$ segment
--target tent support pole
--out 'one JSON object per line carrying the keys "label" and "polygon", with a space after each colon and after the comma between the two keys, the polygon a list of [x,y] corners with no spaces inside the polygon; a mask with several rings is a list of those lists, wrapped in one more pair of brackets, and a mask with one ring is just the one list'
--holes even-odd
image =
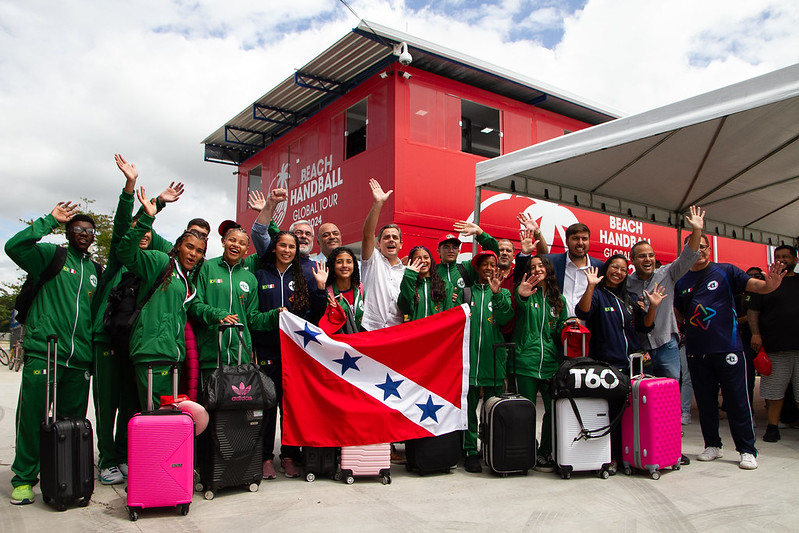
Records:
{"label": "tent support pole", "polygon": [[[474,217],[474,223],[478,226],[480,223],[480,212],[482,200],[482,186],[476,186],[475,189]],[[477,254],[478,250],[478,246],[477,239],[473,237],[472,242],[472,255],[473,257]]]}

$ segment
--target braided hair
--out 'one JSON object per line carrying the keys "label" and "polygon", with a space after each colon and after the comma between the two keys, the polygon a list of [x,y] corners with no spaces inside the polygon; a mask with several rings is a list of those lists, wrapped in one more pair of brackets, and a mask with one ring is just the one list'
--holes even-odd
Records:
{"label": "braided hair", "polygon": [[262,259],[262,265],[276,266],[276,247],[279,240],[284,236],[288,236],[294,241],[296,253],[291,263],[291,270],[290,275],[294,285],[292,305],[292,312],[299,316],[303,316],[310,308],[310,301],[308,284],[302,269],[300,258],[298,238],[294,234],[287,231],[280,231],[275,235]]}
{"label": "braided hair", "polygon": [[[433,256],[428,248],[424,246],[416,246],[410,250],[409,257],[409,262],[413,261],[414,257],[419,251],[426,251],[430,259],[430,266],[429,275],[431,283],[431,299],[435,302],[442,302],[446,297],[446,288],[444,280],[439,276]],[[416,283],[414,289],[414,303],[418,304],[420,300],[418,289],[423,282],[423,278],[417,277]]]}
{"label": "braided hair", "polygon": [[[167,253],[173,265],[178,258],[178,251],[183,242],[189,237],[194,237],[200,240],[204,243],[205,247],[203,251],[203,255],[192,270],[191,272],[187,272],[186,275],[187,280],[194,281],[205,259],[205,255],[207,248],[207,238],[197,231],[193,229],[186,229],[176,241],[172,249]],[[167,276],[162,284],[165,286],[169,283],[171,276]]]}

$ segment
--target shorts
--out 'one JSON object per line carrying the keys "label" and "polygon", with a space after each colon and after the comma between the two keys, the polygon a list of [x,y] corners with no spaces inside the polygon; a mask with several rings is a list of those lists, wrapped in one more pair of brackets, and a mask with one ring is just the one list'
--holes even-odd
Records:
{"label": "shorts", "polygon": [[769,354],[772,364],[772,372],[770,376],[761,376],[760,387],[760,396],[765,399],[770,400],[779,400],[784,398],[789,383],[793,380],[793,389],[795,397],[799,399],[799,351],[783,351]]}

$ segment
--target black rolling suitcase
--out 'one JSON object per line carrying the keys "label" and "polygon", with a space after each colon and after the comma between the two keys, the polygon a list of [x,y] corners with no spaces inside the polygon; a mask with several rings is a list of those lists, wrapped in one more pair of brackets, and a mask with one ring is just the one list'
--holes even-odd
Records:
{"label": "black rolling suitcase", "polygon": [[257,491],[262,479],[262,446],[264,427],[264,411],[274,406],[276,402],[274,383],[253,363],[241,364],[241,352],[243,341],[241,334],[243,324],[228,325],[223,323],[219,328],[219,346],[221,351],[223,332],[230,327],[239,339],[239,365],[223,367],[218,353],[218,367],[209,378],[204,391],[204,404],[209,413],[209,426],[199,439],[199,459],[200,481],[205,499],[212,499],[216,491],[224,487],[247,486],[251,492]]}
{"label": "black rolling suitcase", "polygon": [[[56,401],[57,336],[51,334],[47,339],[46,380],[47,385],[46,400],[46,419],[42,423],[40,433],[40,467],[41,489],[44,501],[54,506],[60,511],[66,510],[67,506],[78,500],[80,506],[88,505],[94,490],[94,457],[93,432],[91,424],[86,418],[56,418]],[[51,357],[53,362],[51,383]]]}
{"label": "black rolling suitcase", "polygon": [[339,469],[339,448],[335,447],[323,447],[303,446],[302,449],[304,469],[307,481],[312,482],[319,476],[328,476],[337,480],[341,480],[341,473]]}
{"label": "black rolling suitcase", "polygon": [[[513,473],[526,473],[535,466],[536,456],[536,418],[535,405],[528,399],[516,393],[503,392],[503,394],[484,400],[480,415],[480,435],[484,461],[494,473],[502,475]],[[515,343],[498,343],[493,345],[495,366],[496,366],[496,351],[501,348],[508,349],[515,362]]]}
{"label": "black rolling suitcase", "polygon": [[463,431],[456,431],[446,434],[409,440],[405,441],[406,461],[406,471],[417,471],[421,474],[437,472],[449,472],[459,461],[463,445]]}

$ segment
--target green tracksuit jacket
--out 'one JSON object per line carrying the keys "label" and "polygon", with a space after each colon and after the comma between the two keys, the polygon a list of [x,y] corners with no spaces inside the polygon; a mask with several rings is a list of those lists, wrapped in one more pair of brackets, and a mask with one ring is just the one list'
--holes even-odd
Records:
{"label": "green tracksuit jacket", "polygon": [[[462,298],[462,289],[467,285],[462,278],[456,261],[448,264],[440,263],[437,266],[439,276],[454,287],[458,291],[459,297],[457,304],[463,303]],[[499,251],[497,240],[484,231],[481,235],[476,237],[477,242],[483,249],[492,251],[498,255]],[[474,284],[476,283],[477,277],[475,270],[472,266],[469,260],[460,263],[464,268],[466,273]]]}
{"label": "green tracksuit jacket", "polygon": [[[45,283],[33,301],[27,318],[24,345],[26,356],[45,359],[47,336],[54,334],[58,336],[58,363],[66,367],[87,370],[91,369],[92,355],[92,323],[91,300],[98,286],[98,273],[88,254],[82,254],[69,245],[65,264],[60,273]],[[47,267],[53,259],[57,245],[37,242],[60,225],[51,214],[38,219],[7,241],[5,248],[7,255],[30,276],[37,278]]]}
{"label": "green tracksuit jacket", "polygon": [[422,279],[422,283],[418,289],[419,297],[419,302],[415,304],[414,299],[416,284],[418,279],[418,273],[410,268],[405,270],[403,278],[400,288],[400,294],[398,298],[398,306],[404,315],[407,315],[407,320],[415,320],[427,317],[442,311],[449,309],[455,305],[452,301],[453,286],[449,283],[445,281],[445,293],[444,300],[440,302],[436,302],[432,300],[432,292],[430,275]]}
{"label": "green tracksuit jacket", "polygon": [[159,275],[169,262],[173,262],[173,270],[167,282],[155,290],[151,298],[144,306],[131,331],[130,354],[134,364],[171,360],[182,362],[185,356],[184,328],[187,308],[196,295],[196,290],[178,264],[165,253],[157,250],[142,250],[137,246],[143,235],[151,229],[154,218],[144,213],[135,228],[131,228],[121,240],[117,255],[122,264],[142,279],[138,298],[142,299],[156,282]]}
{"label": "green tracksuit jacket", "polygon": [[470,305],[471,314],[470,325],[470,371],[469,382],[470,386],[494,386],[501,387],[505,374],[507,356],[503,348],[497,351],[495,364],[493,350],[493,344],[505,342],[499,328],[513,317],[510,292],[506,289],[502,289],[495,295],[488,284],[475,284],[472,288],[472,299]]}
{"label": "green tracksuit jacket", "polygon": [[[194,330],[199,350],[201,369],[212,369],[217,367],[218,337],[218,326],[221,319],[230,314],[238,314],[239,322],[246,325],[241,335],[248,350],[252,350],[250,330],[268,330],[277,328],[278,308],[265,313],[259,312],[258,301],[258,283],[252,271],[258,260],[257,255],[253,254],[231,267],[221,256],[204,262],[196,278],[197,296],[189,308],[189,316],[199,324]],[[224,335],[222,342],[222,365],[238,365],[238,335],[232,330],[228,330]],[[245,350],[242,350],[242,363],[251,362]]]}
{"label": "green tracksuit jacket", "polygon": [[[560,334],[568,315],[564,297],[560,296],[564,306],[558,315],[554,315],[554,310],[540,289],[526,299],[518,295],[518,287],[514,292],[516,304],[516,320],[513,335],[513,341],[517,344],[516,353],[515,370],[518,375],[545,380],[552,378],[557,370],[558,366],[557,357],[557,346],[560,341]],[[514,362],[508,362],[508,368],[509,372],[514,370]]]}

